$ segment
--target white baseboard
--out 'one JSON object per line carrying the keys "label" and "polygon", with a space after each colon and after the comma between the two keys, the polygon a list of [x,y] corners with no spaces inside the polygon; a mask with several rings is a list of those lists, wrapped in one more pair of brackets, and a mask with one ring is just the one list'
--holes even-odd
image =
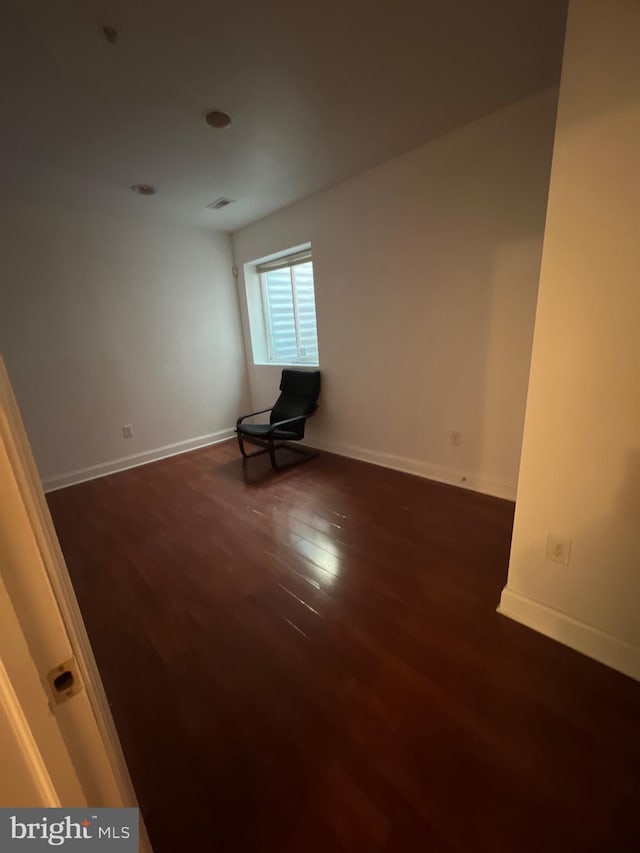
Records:
{"label": "white baseboard", "polygon": [[640,648],[544,604],[505,587],[501,596],[498,612],[585,655],[598,661],[636,680],[640,680]]}
{"label": "white baseboard", "polygon": [[169,457],[221,442],[231,438],[235,433],[234,428],[227,428],[216,432],[185,440],[107,462],[41,480],[45,493],[128,469],[143,465]]}
{"label": "white baseboard", "polygon": [[480,477],[471,476],[456,470],[414,459],[384,452],[370,450],[362,447],[329,443],[309,437],[309,444],[318,449],[378,465],[433,480],[439,482],[460,487],[512,501],[516,499],[516,486],[503,483]]}
{"label": "white baseboard", "polygon": [[[468,476],[461,472],[410,458],[350,445],[335,444],[312,439],[309,443],[318,449],[444,483],[509,500],[515,500],[516,488],[512,486],[480,477]],[[235,434],[235,429],[229,428],[213,433],[164,446],[52,477],[42,479],[43,490],[48,492],[145,464],[229,439]]]}

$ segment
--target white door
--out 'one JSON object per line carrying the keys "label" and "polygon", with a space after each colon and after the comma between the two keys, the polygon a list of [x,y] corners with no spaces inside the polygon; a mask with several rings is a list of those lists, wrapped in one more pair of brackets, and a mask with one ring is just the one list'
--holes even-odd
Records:
{"label": "white door", "polygon": [[[72,587],[4,365],[0,357],[0,756],[0,805],[137,806],[136,799]],[[55,687],[51,680],[60,666],[69,674]],[[150,850],[141,820],[142,850]],[[5,754],[16,760],[4,761]]]}

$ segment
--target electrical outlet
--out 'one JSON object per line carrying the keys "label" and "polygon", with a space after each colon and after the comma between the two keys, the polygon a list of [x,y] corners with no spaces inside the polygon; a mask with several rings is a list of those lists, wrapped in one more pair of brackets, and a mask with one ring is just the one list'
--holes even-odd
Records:
{"label": "electrical outlet", "polygon": [[547,538],[546,555],[546,559],[565,565],[569,563],[571,547],[572,543],[570,539],[559,537],[553,534],[549,533]]}
{"label": "electrical outlet", "polygon": [[462,442],[462,433],[458,431],[450,431],[450,445],[457,447],[461,446]]}
{"label": "electrical outlet", "polygon": [[132,438],[134,434],[133,428],[132,425],[123,425],[122,428],[122,434],[125,439]]}

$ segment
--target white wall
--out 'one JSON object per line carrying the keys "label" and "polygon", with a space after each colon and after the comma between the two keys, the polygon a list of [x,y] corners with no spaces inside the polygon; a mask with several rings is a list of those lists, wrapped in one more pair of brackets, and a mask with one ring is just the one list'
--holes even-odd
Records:
{"label": "white wall", "polygon": [[[232,428],[238,413],[247,406],[246,376],[229,237],[142,219],[141,215],[54,208],[15,201],[5,207],[0,245],[0,344],[43,480],[53,486],[111,470],[122,457],[144,454],[136,459],[154,458],[156,449],[186,441],[162,452],[192,447],[194,439]],[[120,430],[123,424],[133,424],[135,436],[125,441]]]}
{"label": "white wall", "polygon": [[[238,267],[276,251],[312,241],[323,392],[320,409],[310,426],[309,440],[318,446],[456,483],[507,497],[515,496],[556,107],[557,90],[548,90],[489,116],[234,233],[234,253]],[[274,401],[280,368],[252,364],[245,302],[243,309],[252,401],[257,409]],[[450,446],[450,430],[463,432],[462,447]]]}
{"label": "white wall", "polygon": [[[581,0],[571,3],[561,86],[558,122],[553,163],[517,507],[508,584],[502,598],[502,610],[527,624],[640,679],[640,280],[640,156],[640,4],[635,0]],[[570,562],[565,566],[544,560],[547,532],[573,540]]]}

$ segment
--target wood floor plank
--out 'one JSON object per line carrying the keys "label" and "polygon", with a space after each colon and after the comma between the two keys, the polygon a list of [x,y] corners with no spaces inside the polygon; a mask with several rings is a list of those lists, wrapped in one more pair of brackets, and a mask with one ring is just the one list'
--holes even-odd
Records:
{"label": "wood floor plank", "polygon": [[206,849],[232,852],[410,853],[414,851],[637,851],[640,847],[640,685],[495,613],[506,574],[513,515],[511,503],[329,454],[274,476],[264,457],[243,464],[232,441],[50,493],[48,499],[156,853]]}

